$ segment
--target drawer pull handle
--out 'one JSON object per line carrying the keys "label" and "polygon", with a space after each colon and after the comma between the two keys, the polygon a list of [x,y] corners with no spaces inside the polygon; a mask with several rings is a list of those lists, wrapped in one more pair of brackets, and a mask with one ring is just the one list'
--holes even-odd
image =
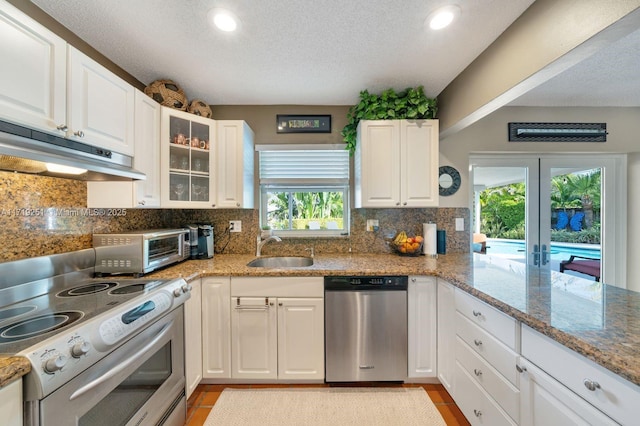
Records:
{"label": "drawer pull handle", "polygon": [[516,364],[516,369],[519,373],[523,373],[523,372],[527,371],[526,367],[522,367]]}
{"label": "drawer pull handle", "polygon": [[73,133],[73,134],[78,137],[81,138],[85,137],[84,136],[84,132],[80,130],[77,131]]}
{"label": "drawer pull handle", "polygon": [[483,314],[481,312],[473,310],[473,313],[474,317],[479,317]]}
{"label": "drawer pull handle", "polygon": [[481,410],[474,409],[474,411],[473,411],[475,416],[479,418],[483,415],[482,414]]}
{"label": "drawer pull handle", "polygon": [[482,371],[477,369],[474,369],[474,374],[478,377],[480,377],[482,375]]}
{"label": "drawer pull handle", "polygon": [[596,390],[601,388],[600,384],[598,382],[590,380],[591,379],[584,379],[583,384],[584,382],[585,387],[590,391],[596,391]]}
{"label": "drawer pull handle", "polygon": [[482,345],[482,341],[477,339],[474,339],[474,343],[476,346],[480,346]]}

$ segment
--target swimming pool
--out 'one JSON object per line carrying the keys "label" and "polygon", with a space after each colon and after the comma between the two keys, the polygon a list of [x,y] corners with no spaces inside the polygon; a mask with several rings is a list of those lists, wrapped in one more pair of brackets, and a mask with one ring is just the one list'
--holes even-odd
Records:
{"label": "swimming pool", "polygon": [[[569,259],[571,255],[587,257],[597,259],[601,259],[601,252],[600,245],[584,244],[558,243],[552,242],[550,251],[551,253],[551,260],[560,261]],[[515,258],[524,257],[525,251],[525,244],[523,240],[516,240],[494,239],[489,238],[487,241],[487,255],[498,255],[502,257]]]}

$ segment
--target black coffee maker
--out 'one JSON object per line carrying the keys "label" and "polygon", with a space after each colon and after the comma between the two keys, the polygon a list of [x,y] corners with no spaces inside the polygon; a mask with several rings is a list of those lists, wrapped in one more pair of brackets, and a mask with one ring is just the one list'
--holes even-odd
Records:
{"label": "black coffee maker", "polygon": [[186,226],[189,230],[190,259],[203,259],[212,258],[214,254],[214,237],[213,226],[208,224],[194,224]]}

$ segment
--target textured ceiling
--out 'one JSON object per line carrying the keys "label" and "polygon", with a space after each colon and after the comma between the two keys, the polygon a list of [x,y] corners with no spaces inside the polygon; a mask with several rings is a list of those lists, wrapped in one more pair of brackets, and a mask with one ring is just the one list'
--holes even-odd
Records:
{"label": "textured ceiling", "polygon": [[[437,7],[452,2],[444,0],[314,0],[31,0],[38,6],[144,84],[160,78],[171,78],[183,87],[189,99],[200,98],[213,105],[289,104],[312,105],[351,105],[357,102],[359,92],[366,88],[375,93],[390,87],[397,89],[423,85],[428,97],[435,97],[525,10],[534,0],[456,0],[463,12],[450,28],[436,32],[424,28],[425,17]],[[207,23],[207,12],[214,7],[227,7],[241,19],[240,31],[234,34],[220,33]]]}
{"label": "textured ceiling", "polygon": [[635,107],[640,106],[640,29],[598,51],[591,56],[510,103],[514,106],[557,106],[574,107],[585,106],[608,107]]}

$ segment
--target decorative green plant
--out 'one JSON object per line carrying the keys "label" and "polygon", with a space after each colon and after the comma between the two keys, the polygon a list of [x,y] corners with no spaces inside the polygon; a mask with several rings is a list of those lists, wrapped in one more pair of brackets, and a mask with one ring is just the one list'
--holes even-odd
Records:
{"label": "decorative green plant", "polygon": [[371,94],[366,90],[360,91],[360,102],[349,109],[348,116],[348,121],[341,133],[351,156],[355,151],[357,136],[357,127],[360,120],[397,119],[430,119],[435,118],[437,111],[437,103],[436,99],[427,98],[424,92],[423,85],[415,88],[408,88],[398,93],[393,89],[387,89],[379,95]]}

